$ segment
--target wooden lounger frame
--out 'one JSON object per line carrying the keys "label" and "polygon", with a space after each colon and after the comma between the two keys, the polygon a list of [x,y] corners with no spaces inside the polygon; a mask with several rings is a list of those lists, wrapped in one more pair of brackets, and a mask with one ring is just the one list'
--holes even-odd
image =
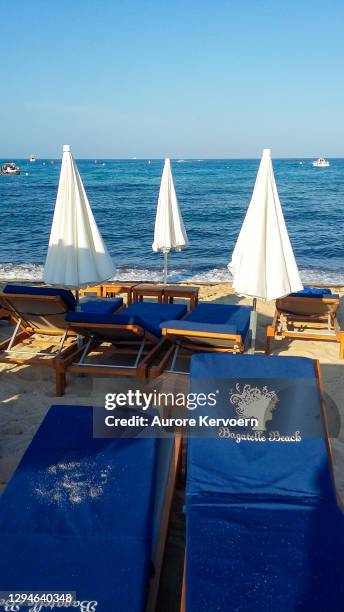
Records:
{"label": "wooden lounger frame", "polygon": [[[318,389],[319,391],[321,411],[321,417],[324,429],[325,440],[327,448],[332,481],[338,506],[344,513],[344,503],[338,493],[335,482],[333,463],[333,455],[329,437],[329,431],[328,422],[324,397],[322,378],[319,360],[313,360]],[[186,555],[185,553],[184,561],[183,580],[181,598],[180,612],[187,612],[186,609]]]}
{"label": "wooden lounger frame", "polygon": [[[61,396],[63,392],[65,377],[61,360],[76,350],[76,335],[72,330],[68,330],[66,323],[64,328],[59,326],[54,327],[53,319],[57,316],[62,318],[68,310],[68,306],[60,296],[47,296],[26,294],[0,293],[0,303],[16,325],[11,337],[6,339],[0,343],[0,362],[22,365],[38,365],[42,367],[50,367],[55,370],[56,388],[56,396]],[[25,344],[37,334],[52,337],[57,337],[59,340],[56,346],[56,350],[52,352],[38,351],[25,351]],[[47,306],[47,312],[30,313],[17,309],[15,305],[16,300],[31,302]],[[42,327],[32,322],[32,318],[42,318]],[[23,345],[23,350],[13,350],[20,345]],[[40,339],[40,344],[48,342],[46,340]],[[51,326],[47,324],[52,317]],[[53,307],[52,312],[48,312],[49,308]],[[44,319],[48,321],[44,326]]]}
{"label": "wooden lounger frame", "polygon": [[0,307],[0,319],[10,319],[10,315],[8,311]]}
{"label": "wooden lounger frame", "polygon": [[[103,324],[70,322],[68,329],[76,334],[84,335],[85,339],[82,349],[76,349],[61,359],[61,365],[59,386],[64,390],[66,373],[80,373],[103,377],[124,376],[136,376],[147,379],[149,367],[152,363],[164,350],[168,346],[165,338],[158,338],[137,324]],[[85,363],[86,358],[94,348],[101,348],[102,354],[134,355],[136,361],[131,365]],[[122,334],[126,332],[130,334],[137,335],[137,339],[117,339],[106,335],[106,331],[111,332],[117,331]],[[105,341],[112,345],[108,347],[102,346]],[[99,330],[99,334],[92,333],[95,329]],[[90,330],[89,336],[83,332]],[[105,333],[102,338],[102,329]],[[75,361],[79,356],[79,362]]]}
{"label": "wooden lounger frame", "polygon": [[[234,353],[244,353],[246,343],[240,334],[229,334],[216,332],[212,332],[166,328],[163,328],[162,333],[172,343],[158,365],[152,366],[150,370],[150,378],[155,379],[164,371],[176,373],[186,373],[184,372],[178,372],[175,368],[180,349],[184,351],[183,357],[190,358],[194,352],[211,352]],[[195,338],[195,343],[181,340],[181,336],[186,336]],[[171,361],[170,370],[166,369]],[[226,346],[222,345],[229,344]]]}
{"label": "wooden lounger frame", "polygon": [[160,526],[158,542],[157,548],[155,552],[155,558],[152,560],[154,569],[154,574],[150,582],[145,610],[145,612],[155,612],[157,604],[157,600],[162,567],[171,515],[171,510],[179,472],[181,468],[182,446],[182,435],[178,433],[174,435],[174,443],[173,454],[171,461],[166,491],[162,513],[162,518]]}
{"label": "wooden lounger frame", "polygon": [[288,296],[276,301],[276,309],[272,323],[267,327],[266,336],[266,354],[270,353],[272,339],[292,338],[299,339],[307,339],[336,342],[340,344],[339,351],[339,358],[344,359],[344,331],[341,330],[336,315],[340,302],[338,298],[324,297],[306,297]]}

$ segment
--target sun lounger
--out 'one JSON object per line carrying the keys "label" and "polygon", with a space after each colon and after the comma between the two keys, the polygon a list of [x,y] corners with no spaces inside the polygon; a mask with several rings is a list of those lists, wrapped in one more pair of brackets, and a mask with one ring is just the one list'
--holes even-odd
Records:
{"label": "sun lounger", "polygon": [[[67,312],[75,311],[76,301],[71,291],[47,287],[34,287],[22,285],[7,285],[0,295],[0,305],[11,317],[15,323],[15,327],[11,337],[0,343],[0,361],[5,363],[26,364],[54,367],[56,371],[56,395],[61,395],[63,384],[63,374],[60,370],[60,359],[66,356],[76,348],[74,331],[68,330],[65,318]],[[99,315],[117,311],[124,304],[120,298],[112,300],[94,300],[80,304],[82,311],[98,313]],[[48,343],[47,349],[42,351],[42,344]]]}
{"label": "sun lounger", "polygon": [[[154,610],[172,499],[180,455],[181,437],[159,439],[126,432],[120,437],[108,439],[93,438],[92,406],[52,406],[0,499],[0,590],[16,593],[25,591],[76,592],[77,603],[61,609],[113,612],[141,612]],[[24,605],[20,610],[26,612],[33,608]]]}
{"label": "sun lounger", "polygon": [[209,352],[243,352],[249,339],[249,332],[251,307],[221,304],[201,303],[181,321],[168,320],[161,324],[163,336],[170,340],[173,345],[164,357],[160,364],[151,368],[151,378],[159,376],[170,364],[170,371],[176,371],[177,360],[181,352],[187,357],[196,351]]}
{"label": "sun lounger", "polygon": [[344,331],[341,331],[337,318],[337,314],[340,304],[339,295],[332,294],[330,289],[305,287],[303,291],[289,295],[276,301],[276,309],[272,325],[267,326],[266,347],[266,352],[270,353],[271,343],[271,339],[292,338],[333,341],[340,343],[339,357],[344,359]]}
{"label": "sun lounger", "polygon": [[[146,302],[139,302],[129,306],[117,314],[105,317],[87,313],[69,312],[66,317],[69,330],[80,335],[85,338],[85,346],[81,355],[76,361],[73,355],[68,355],[64,363],[65,371],[71,373],[86,373],[95,376],[104,376],[125,375],[146,377],[149,365],[161,352],[166,344],[161,332],[160,325],[163,321],[171,318],[180,319],[187,313],[186,305],[176,304],[161,304]],[[102,358],[110,356],[122,358],[122,362],[104,362]],[[96,350],[98,354],[90,355]],[[132,357],[128,364],[128,356]]]}
{"label": "sun lounger", "polygon": [[[205,354],[192,357],[189,389],[194,393],[220,389],[221,395],[216,406],[198,407],[197,414],[214,417],[257,416],[263,411],[265,431],[249,432],[256,436],[264,434],[266,440],[233,440],[225,428],[216,427],[211,436],[189,437],[186,503],[186,551],[182,610],[189,612],[229,611],[282,612],[340,612],[343,608],[344,593],[343,572],[344,516],[335,493],[325,414],[322,403],[317,363],[309,359],[293,357],[243,356]],[[278,433],[293,436],[300,434],[300,441],[278,441]]]}

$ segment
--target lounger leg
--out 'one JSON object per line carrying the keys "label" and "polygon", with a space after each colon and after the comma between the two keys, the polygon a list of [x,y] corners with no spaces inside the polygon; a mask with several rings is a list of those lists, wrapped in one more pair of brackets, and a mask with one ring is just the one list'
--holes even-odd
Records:
{"label": "lounger leg", "polygon": [[170,370],[173,371],[175,370],[175,368],[177,360],[180,347],[180,346],[178,343],[175,349],[172,361]]}
{"label": "lounger leg", "polygon": [[61,353],[67,336],[68,330],[65,330],[65,331],[62,336],[57,350],[57,357]]}
{"label": "lounger leg", "polygon": [[274,336],[275,331],[273,327],[272,326],[268,326],[267,328],[266,335],[266,343],[265,352],[268,356],[270,354],[271,350],[271,340]]}
{"label": "lounger leg", "polygon": [[66,376],[65,372],[59,371],[61,370],[56,369],[56,396],[59,397],[63,396],[64,394],[66,380]]}
{"label": "lounger leg", "polygon": [[250,318],[250,328],[251,344],[248,350],[248,354],[254,354],[255,352],[256,341],[257,325],[257,312],[254,305],[254,310],[251,311]]}
{"label": "lounger leg", "polygon": [[16,336],[19,330],[22,321],[21,317],[18,321],[14,331],[11,338],[8,346],[6,350],[6,352],[10,352],[15,341]]}
{"label": "lounger leg", "polygon": [[78,363],[79,365],[83,363],[87,355],[92,342],[92,338],[90,338],[87,343]]}
{"label": "lounger leg", "polygon": [[327,323],[328,331],[330,332],[332,328],[332,320],[331,313],[328,314],[328,319]]}
{"label": "lounger leg", "polygon": [[137,368],[140,362],[142,354],[144,349],[145,343],[145,338],[143,338],[143,339],[138,352],[134,365],[135,368]]}

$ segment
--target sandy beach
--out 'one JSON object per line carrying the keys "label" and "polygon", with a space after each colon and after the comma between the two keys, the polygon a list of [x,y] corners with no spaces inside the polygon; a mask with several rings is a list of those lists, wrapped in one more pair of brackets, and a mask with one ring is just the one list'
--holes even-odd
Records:
{"label": "sandy beach", "polygon": [[[51,404],[61,404],[80,405],[94,403],[104,404],[104,392],[111,386],[111,390],[118,391],[133,385],[133,381],[125,378],[101,379],[94,383],[90,377],[69,377],[65,396],[61,398],[55,397],[53,372],[48,368],[0,364],[0,399],[1,403],[0,422],[0,488],[5,486]],[[307,340],[286,340],[273,342],[272,354],[302,356],[320,360],[324,391],[330,399],[330,421],[335,429],[340,420],[344,422],[344,362],[338,359],[339,344],[332,342],[326,342]],[[229,282],[220,284],[200,286],[200,300],[217,303],[240,304],[250,304],[250,300],[237,297],[232,291]],[[337,437],[332,439],[332,444],[336,474],[336,484],[341,495],[344,499],[344,462],[344,424]],[[274,311],[274,303],[258,301],[258,315],[257,352],[263,352],[265,340],[265,328],[271,321]],[[4,320],[0,325],[0,334],[3,339],[10,334],[10,328]],[[344,325],[343,305],[338,320]],[[141,380],[135,379],[135,387],[141,388],[143,384]],[[331,289],[344,295],[343,286]]]}
{"label": "sandy beach", "polygon": [[[88,377],[69,377],[65,395],[61,399],[55,396],[53,371],[49,368],[43,368],[0,364],[0,399],[1,403],[0,418],[0,490],[5,487],[50,406],[56,404],[78,405],[104,403],[104,394],[110,389],[114,391],[125,390],[130,387],[141,388],[146,384],[138,379],[119,378],[107,379],[92,379]],[[339,494],[344,501],[344,362],[338,359],[339,347],[337,343],[306,340],[290,340],[274,341],[272,353],[276,355],[303,356],[319,360],[326,399],[330,426],[336,485]],[[178,609],[179,597],[176,582],[181,583],[184,545],[183,485],[177,491],[174,506],[164,570],[161,583],[160,609],[166,612]],[[200,286],[200,300],[217,303],[240,304],[250,304],[250,300],[238,297],[233,293],[229,282],[220,284]],[[275,304],[258,301],[258,322],[257,353],[264,352],[265,328],[271,322]],[[3,320],[0,324],[0,335],[3,339],[9,335],[10,327]],[[332,287],[332,291],[344,294],[344,287]],[[338,319],[344,326],[344,313],[342,309]],[[156,388],[159,383],[158,379],[153,383]]]}

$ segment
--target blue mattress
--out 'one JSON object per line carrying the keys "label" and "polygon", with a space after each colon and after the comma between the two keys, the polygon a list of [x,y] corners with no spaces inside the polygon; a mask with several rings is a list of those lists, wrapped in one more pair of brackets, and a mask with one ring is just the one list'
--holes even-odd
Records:
{"label": "blue mattress", "polygon": [[124,315],[129,316],[137,316],[143,324],[145,329],[146,329],[159,338],[161,334],[160,324],[167,319],[180,319],[187,313],[187,307],[183,304],[161,304],[150,302],[138,302],[127,307],[123,312]]}
{"label": "blue mattress", "polygon": [[339,294],[332,294],[331,290],[327,288],[320,288],[314,287],[304,286],[304,289],[298,292],[290,294],[291,296],[296,297],[310,297],[314,298],[316,297],[323,298],[321,297],[328,298],[339,298]]}
{"label": "blue mattress", "polygon": [[204,302],[200,304],[185,317],[186,318],[179,322],[168,321],[166,326],[176,329],[184,329],[187,331],[198,331],[203,332],[207,331],[217,333],[237,334],[245,338],[249,329],[251,308],[252,307],[209,303]]}
{"label": "blue mattress", "polygon": [[82,329],[82,323],[107,324],[114,324],[136,325],[148,331],[158,338],[162,335],[160,327],[161,322],[171,318],[178,319],[185,315],[187,310],[185,305],[179,304],[162,304],[147,302],[141,302],[130,305],[118,314],[104,314],[93,312],[67,312],[66,319],[67,322],[79,323]]}
{"label": "blue mattress", "polygon": [[[34,287],[25,285],[19,285],[7,284],[3,291],[8,294],[16,294],[42,296],[43,298],[46,296],[59,296],[65,303],[69,311],[75,312],[76,306],[76,301],[72,292],[68,290],[51,287],[38,286]],[[114,312],[123,305],[123,300],[120,298],[116,298],[112,299],[104,299],[80,300],[80,311],[85,312],[103,314],[110,314]]]}
{"label": "blue mattress", "polygon": [[168,329],[185,332],[185,336],[187,336],[189,332],[197,332],[201,335],[203,333],[221,334],[234,335],[239,334],[236,325],[217,324],[198,322],[189,321],[185,319],[180,320],[176,320],[166,321],[160,324],[161,329]]}
{"label": "blue mattress", "polygon": [[7,284],[3,290],[4,293],[11,294],[35,295],[44,297],[45,296],[60,296],[65,303],[69,310],[75,310],[76,305],[76,301],[72,292],[68,290],[51,287],[37,286],[36,287],[25,285]]}
{"label": "blue mattress", "polygon": [[[219,398],[216,407],[198,408],[197,412],[213,416],[236,416],[228,396],[243,395],[245,385],[251,385],[246,389],[245,402],[252,388],[277,392],[278,402],[267,424],[266,442],[240,441],[213,436],[204,438],[188,437],[188,473],[186,500],[187,533],[186,582],[186,612],[235,611],[281,612],[341,610],[344,594],[342,553],[344,542],[344,517],[337,506],[321,417],[319,396],[313,361],[304,358],[206,354],[193,356],[191,363],[191,392],[198,393],[219,390]],[[271,431],[301,431],[301,442],[273,442],[268,439]]]}
{"label": "blue mattress", "polygon": [[122,298],[116,298],[110,299],[106,298],[99,298],[101,299],[85,300],[80,301],[80,308],[81,312],[87,313],[106,314],[111,314],[117,311],[123,304]]}
{"label": "blue mattress", "polygon": [[0,500],[0,591],[47,590],[76,591],[78,600],[98,601],[97,611],[135,612],[144,610],[147,582],[152,551],[155,478],[158,443],[156,439],[143,438],[95,439],[92,432],[92,407],[52,406]]}

